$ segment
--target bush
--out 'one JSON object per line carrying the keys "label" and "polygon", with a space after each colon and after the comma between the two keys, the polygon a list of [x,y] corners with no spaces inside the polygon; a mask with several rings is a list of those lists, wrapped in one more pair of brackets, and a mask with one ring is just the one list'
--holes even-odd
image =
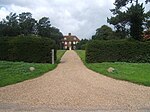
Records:
{"label": "bush", "polygon": [[115,40],[105,41],[93,40],[95,41],[91,41],[87,44],[86,55],[86,61],[90,63],[103,62],[142,62],[140,63],[150,62],[150,43],[146,42],[142,42],[134,41],[131,42],[126,40]]}
{"label": "bush", "polygon": [[88,44],[85,44],[81,45],[81,50],[85,50],[87,45]]}
{"label": "bush", "polygon": [[5,37],[1,37],[0,40],[0,59],[3,60],[9,59],[8,58],[8,54],[9,56],[8,49],[10,49],[9,43],[8,40],[9,40],[8,37],[3,38]]}
{"label": "bush", "polygon": [[56,46],[55,42],[50,39],[46,38],[44,38],[33,36],[20,36],[16,37],[6,37],[0,38],[0,60],[20,61],[28,62],[43,63],[51,63],[51,49],[55,49],[55,61],[56,59]]}

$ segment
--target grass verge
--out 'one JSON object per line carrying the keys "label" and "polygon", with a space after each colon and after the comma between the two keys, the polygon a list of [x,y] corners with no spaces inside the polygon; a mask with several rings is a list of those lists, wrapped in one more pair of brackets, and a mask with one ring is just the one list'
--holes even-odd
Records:
{"label": "grass verge", "polygon": [[[78,50],[76,51],[77,53],[80,57],[84,63],[87,67],[88,68],[96,72],[103,74],[103,75],[111,77],[117,79],[124,80],[134,83],[143,85],[148,86],[150,86],[150,64],[148,63],[129,63],[121,62],[117,62],[111,63],[113,62],[96,63],[86,63],[85,60],[85,51],[83,50]],[[111,73],[110,73],[106,70],[110,67],[116,68],[115,69],[115,71]]]}
{"label": "grass verge", "polygon": [[[0,62],[0,87],[1,87],[12,84],[24,81],[25,80],[32,79],[40,76],[47,72],[52,70],[55,69],[61,58],[65,52],[65,50],[58,50],[57,55],[57,59],[56,64],[52,65],[53,64],[48,64],[34,63],[18,62],[1,61]],[[29,69],[30,67],[34,67],[35,69],[35,70],[31,72]]]}
{"label": "grass verge", "polygon": [[64,54],[66,51],[67,50],[57,50],[57,58],[56,63],[60,63],[61,58]]}

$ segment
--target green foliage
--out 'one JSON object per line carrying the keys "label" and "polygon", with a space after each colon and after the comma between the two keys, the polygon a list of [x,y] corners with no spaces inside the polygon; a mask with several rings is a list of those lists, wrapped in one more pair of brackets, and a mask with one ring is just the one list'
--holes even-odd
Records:
{"label": "green foliage", "polygon": [[[56,48],[55,42],[50,39],[46,38],[43,38],[35,36],[19,36],[17,37],[8,37],[0,38],[0,60],[4,60],[19,61],[31,62],[46,63],[51,63],[51,49],[55,49],[56,52]],[[55,54],[55,60],[56,58],[56,53]]]}
{"label": "green foliage", "polygon": [[85,50],[87,42],[90,40],[87,39],[81,39],[81,41],[76,45],[76,49],[80,50],[82,50],[80,49]]}
{"label": "green foliage", "polygon": [[150,62],[150,43],[143,42],[139,42],[123,40],[115,41],[116,40],[110,41],[100,41],[96,40],[94,41],[90,41],[87,46],[86,57],[86,61],[90,63],[103,62],[136,62],[142,62],[140,63],[146,62]]}
{"label": "green foliage", "polygon": [[92,39],[97,40],[107,40],[114,39],[114,33],[111,28],[106,25],[104,25],[102,26],[96,30],[96,34],[92,37]]}
{"label": "green foliage", "polygon": [[[135,83],[140,84],[147,86],[150,86],[150,77],[149,72],[150,64],[148,63],[133,63],[117,62],[113,63],[111,62],[95,63],[86,63],[85,60],[85,51],[83,50],[78,50],[76,51],[77,53],[80,57],[86,66],[88,68],[94,71],[107,76],[117,79],[124,80]],[[110,66],[111,67],[115,68],[116,72],[109,73],[107,70]]]}
{"label": "green foliage", "polygon": [[49,18],[45,17],[44,17],[40,19],[38,23],[38,35],[42,36],[43,37],[49,37],[50,35],[50,28],[51,26]]}
{"label": "green foliage", "polygon": [[51,26],[50,21],[48,17],[43,17],[38,21],[33,18],[31,13],[29,12],[24,12],[18,15],[15,13],[11,13],[7,16],[6,17],[6,18],[1,21],[0,22],[0,36],[12,36],[12,37],[20,35],[26,35],[24,36],[31,35],[38,35],[44,38],[45,37],[49,38],[53,40],[54,40],[57,45],[57,49],[58,48],[62,47],[60,46],[60,42],[63,36],[59,29],[55,27]]}
{"label": "green foliage", "polygon": [[115,12],[116,16],[114,17],[109,18],[111,19],[107,18],[107,22],[113,25],[114,25],[115,29],[116,29],[115,36],[122,38],[126,38],[128,35],[129,31],[126,27],[128,22],[128,18],[126,17],[126,13],[125,12],[117,11],[117,15]]}
{"label": "green foliage", "polygon": [[8,59],[9,55],[9,51],[8,50],[12,48],[9,46],[9,39],[10,39],[12,38],[5,37],[1,37],[0,40],[0,58],[1,60],[5,60]]}
{"label": "green foliage", "polygon": [[[143,4],[139,4],[138,0],[132,1],[134,0],[116,0],[114,4],[116,6],[115,9],[111,9],[111,12],[116,16],[107,19],[108,23],[113,24],[117,30],[118,31],[122,32],[123,34],[127,36],[129,33],[130,35],[130,36],[136,40],[142,41],[143,40],[143,36],[142,33],[144,28],[143,27],[143,26],[147,27],[148,26],[148,22],[150,15],[149,17],[149,12],[145,13],[143,12],[145,11],[143,7]],[[131,5],[132,3],[131,7],[128,8],[127,3],[128,5],[130,1]],[[126,5],[126,11],[125,9],[122,11],[121,7],[125,7]],[[137,4],[135,4],[131,2],[135,2]],[[147,4],[149,1],[150,0],[147,0]],[[129,27],[130,29],[130,30],[128,29]]]}
{"label": "green foliage", "polygon": [[33,17],[32,19],[32,14],[29,12],[25,13],[23,13],[19,14],[19,19],[20,33],[21,34],[25,35],[34,34],[36,29],[35,30],[36,22],[37,22]]}
{"label": "green foliage", "polygon": [[[116,6],[116,10],[121,8],[127,5],[127,4],[135,2],[137,5],[139,0],[115,0],[114,6],[115,5]],[[150,0],[145,0],[146,5],[148,2],[150,2]]]}
{"label": "green foliage", "polygon": [[40,19],[37,26],[38,30],[38,35],[40,35],[42,37],[47,37],[52,39],[55,40],[56,44],[57,44],[57,48],[61,48],[61,47],[60,43],[62,38],[63,38],[63,36],[59,29],[55,28],[56,27],[51,27],[50,21],[48,17],[44,17]]}
{"label": "green foliage", "polygon": [[50,30],[51,33],[50,38],[54,40],[56,43],[58,49],[61,49],[62,44],[61,46],[60,44],[63,37],[63,35],[58,28],[54,27],[51,27]]}
{"label": "green foliage", "polygon": [[140,4],[134,5],[136,6],[133,5],[129,8],[127,12],[129,19],[129,20],[131,24],[130,27],[131,25],[130,32],[131,37],[132,37],[136,40],[140,40],[138,41],[142,40],[143,36],[142,38],[143,27],[141,27],[145,24],[143,24],[144,22],[144,18],[143,14],[144,16],[144,11],[143,4],[139,5]]}
{"label": "green foliage", "polygon": [[147,3],[150,2],[150,0],[146,0],[145,2]]}
{"label": "green foliage", "polygon": [[15,36],[20,34],[20,28],[18,24],[19,24],[17,19],[18,15],[17,17],[16,13],[10,13],[7,17],[6,15],[6,19],[4,19],[4,20],[0,22],[0,36]]}

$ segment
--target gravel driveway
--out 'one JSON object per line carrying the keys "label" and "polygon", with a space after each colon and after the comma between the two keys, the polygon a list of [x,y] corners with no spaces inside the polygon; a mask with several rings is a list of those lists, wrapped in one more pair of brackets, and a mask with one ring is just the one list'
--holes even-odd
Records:
{"label": "gravel driveway", "polygon": [[80,59],[74,51],[67,51],[62,58],[61,62],[56,69],[47,73],[40,77],[30,80],[25,81],[20,83],[0,88],[0,112],[13,112],[18,111],[29,112],[27,111],[34,112],[90,112],[105,112],[109,111],[114,112],[130,111],[143,112],[150,112],[150,87],[146,87],[123,81],[116,80],[99,74],[92,71],[86,68],[83,64]]}

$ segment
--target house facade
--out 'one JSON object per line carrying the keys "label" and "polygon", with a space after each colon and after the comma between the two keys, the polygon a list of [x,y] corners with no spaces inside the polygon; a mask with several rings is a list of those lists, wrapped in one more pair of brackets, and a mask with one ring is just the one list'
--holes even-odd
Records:
{"label": "house facade", "polygon": [[79,38],[77,36],[73,35],[72,36],[70,32],[68,35],[63,37],[62,41],[63,49],[64,49],[68,50],[66,49],[71,50],[75,50],[76,48],[77,43],[80,42]]}
{"label": "house facade", "polygon": [[145,40],[150,40],[150,28],[149,30],[145,31],[143,36]]}

